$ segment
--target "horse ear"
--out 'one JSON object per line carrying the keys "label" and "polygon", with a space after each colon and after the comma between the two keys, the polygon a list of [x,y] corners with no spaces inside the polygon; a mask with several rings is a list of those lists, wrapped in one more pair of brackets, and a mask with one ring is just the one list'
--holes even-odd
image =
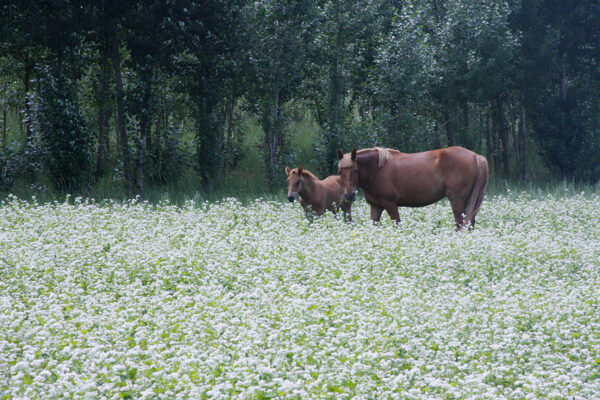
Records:
{"label": "horse ear", "polygon": [[300,176],[302,176],[303,170],[302,164],[300,164],[297,169],[299,177]]}
{"label": "horse ear", "polygon": [[291,170],[287,165],[285,168],[286,175],[289,176],[291,172]]}
{"label": "horse ear", "polygon": [[337,153],[338,159],[340,160],[344,157],[344,153],[339,149],[338,148]]}
{"label": "horse ear", "polygon": [[351,154],[351,160],[354,161],[356,160],[356,154],[357,156],[356,148],[353,148]]}

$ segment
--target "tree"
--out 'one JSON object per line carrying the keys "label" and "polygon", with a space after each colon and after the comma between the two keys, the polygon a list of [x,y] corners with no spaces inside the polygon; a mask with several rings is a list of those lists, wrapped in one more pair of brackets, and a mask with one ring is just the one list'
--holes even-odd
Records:
{"label": "tree", "polygon": [[169,45],[176,51],[171,72],[179,75],[182,88],[189,96],[196,128],[196,165],[202,179],[204,188],[209,189],[215,185],[223,169],[223,135],[222,124],[223,114],[218,112],[218,106],[224,97],[225,79],[222,74],[223,56],[227,54],[226,39],[229,33],[226,29],[231,26],[228,18],[232,18],[231,1],[227,0],[212,1],[208,0],[198,2],[189,0],[177,1],[171,9],[165,29],[170,34]]}
{"label": "tree", "polygon": [[[363,118],[374,99],[369,72],[375,68],[375,57],[380,35],[380,26],[385,27],[389,24],[385,18],[389,14],[384,11],[384,3],[367,1],[348,2],[337,0],[325,0],[314,3],[318,6],[309,10],[306,29],[308,33],[306,46],[307,56],[306,64],[303,68],[306,78],[302,84],[304,97],[312,103],[321,131],[321,142],[316,150],[322,160],[334,160],[338,147],[348,148],[354,140],[363,141],[358,133],[362,128],[353,126],[353,114],[357,109]],[[322,166],[323,173],[333,172],[334,163],[326,162]]]}
{"label": "tree", "polygon": [[[600,125],[598,113],[600,78],[597,71],[600,60],[600,7],[593,1],[563,1],[546,0],[537,5],[538,17],[546,23],[546,43],[550,43],[552,61],[549,65],[548,73],[543,75],[548,78],[543,86],[545,95],[534,112],[541,116],[533,121],[544,159],[549,166],[558,168],[568,179],[587,180],[597,180],[600,175]],[[532,35],[536,33],[528,30],[526,34]],[[526,25],[525,30],[532,26]]]}
{"label": "tree", "polygon": [[43,35],[45,31],[44,27],[48,16],[44,14],[43,1],[30,1],[24,2],[16,0],[8,0],[1,5],[0,24],[0,37],[4,38],[0,50],[2,54],[12,57],[22,65],[21,74],[24,90],[23,104],[25,112],[26,135],[29,140],[32,136],[31,81],[35,66],[44,51]]}
{"label": "tree", "polygon": [[47,154],[46,163],[55,184],[60,190],[76,191],[89,182],[91,174],[91,136],[79,107],[78,90],[82,61],[81,50],[84,44],[84,32],[87,19],[85,8],[80,1],[67,2],[56,0],[54,1],[40,1],[37,5],[43,17],[38,26],[29,28],[39,31],[36,36],[46,50],[44,64],[38,62],[36,70],[38,88],[35,105],[36,120],[31,126],[37,126]]}
{"label": "tree", "polygon": [[136,196],[144,197],[144,178],[148,144],[151,140],[151,129],[154,113],[154,81],[155,73],[161,65],[162,58],[167,56],[163,54],[166,50],[162,44],[164,39],[161,28],[168,12],[163,2],[153,1],[143,1],[136,4],[131,11],[134,18],[126,18],[123,23],[126,31],[125,40],[131,56],[130,61],[133,69],[136,73],[137,80],[132,92],[129,108],[139,121],[139,137],[136,148],[135,191]]}
{"label": "tree", "polygon": [[302,76],[303,54],[302,27],[308,11],[309,1],[277,0],[272,2],[256,3],[252,9],[248,9],[251,30],[247,33],[252,36],[253,45],[249,52],[253,69],[253,81],[249,88],[248,98],[255,110],[260,116],[261,124],[265,134],[265,143],[267,181],[271,187],[275,182],[276,170],[282,178],[283,167],[281,160],[286,147],[284,133],[286,118],[284,111],[284,103],[296,96]]}
{"label": "tree", "polygon": [[426,27],[432,24],[431,16],[415,5],[405,4],[391,24],[389,33],[385,37],[377,55],[377,66],[375,78],[375,90],[374,94],[377,98],[376,116],[383,127],[386,145],[403,149],[405,151],[416,151],[431,147],[437,138],[431,135],[420,134],[417,125],[420,119],[430,119],[440,106],[432,100],[438,77],[434,75],[436,71],[435,49],[432,36]]}

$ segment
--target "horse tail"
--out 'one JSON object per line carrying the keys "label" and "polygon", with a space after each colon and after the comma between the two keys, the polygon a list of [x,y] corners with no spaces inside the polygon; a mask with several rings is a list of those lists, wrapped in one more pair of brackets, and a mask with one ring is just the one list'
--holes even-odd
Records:
{"label": "horse tail", "polygon": [[474,227],[474,219],[483,201],[488,181],[488,174],[489,176],[487,159],[483,156],[477,154],[477,167],[478,171],[475,183],[469,196],[466,204],[465,211],[466,216],[464,221],[466,225],[469,223]]}

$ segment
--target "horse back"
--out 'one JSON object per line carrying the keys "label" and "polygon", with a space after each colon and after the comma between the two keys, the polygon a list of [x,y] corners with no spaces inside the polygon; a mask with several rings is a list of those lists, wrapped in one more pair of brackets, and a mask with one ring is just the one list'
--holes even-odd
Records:
{"label": "horse back", "polygon": [[418,153],[396,153],[379,169],[371,181],[367,189],[370,198],[393,202],[401,206],[419,207],[431,204],[444,197],[443,178],[439,165],[440,154],[438,150]]}
{"label": "horse back", "polygon": [[443,179],[444,186],[448,188],[459,187],[471,188],[477,178],[479,169],[478,164],[478,155],[474,152],[458,146],[455,146],[440,150],[440,169]]}
{"label": "horse back", "polygon": [[467,191],[471,189],[478,173],[477,162],[477,154],[461,147],[455,146],[447,148],[434,150],[418,153],[394,153],[390,159],[378,170],[368,189],[370,198],[394,201],[400,206],[421,207],[437,202],[447,195],[448,190],[454,190]]}

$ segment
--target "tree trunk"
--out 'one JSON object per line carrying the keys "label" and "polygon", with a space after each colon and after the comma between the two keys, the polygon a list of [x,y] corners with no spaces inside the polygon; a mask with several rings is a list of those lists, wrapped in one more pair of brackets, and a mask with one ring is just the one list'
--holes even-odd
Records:
{"label": "tree trunk", "polygon": [[270,190],[275,183],[275,170],[278,166],[278,154],[283,145],[281,118],[281,95],[281,88],[276,88],[272,96],[268,101],[269,103],[266,111],[265,112],[266,119],[264,122],[265,133],[268,150],[268,183]]}
{"label": "tree trunk", "polygon": [[31,62],[27,56],[24,62],[24,77],[25,99],[25,117],[26,133],[26,137],[28,142],[31,140],[33,131],[32,126],[31,112],[30,103],[30,82],[32,67]]}
{"label": "tree trunk", "polygon": [[[152,136],[152,127],[154,119],[159,117],[158,111],[156,116],[153,112],[157,111],[152,108],[148,108],[150,114],[148,118],[148,125],[146,141],[146,153],[152,155],[153,143],[154,139]],[[153,103],[154,101],[154,94],[152,86],[148,89],[150,90],[150,94],[149,106],[154,107]],[[154,80],[154,70],[152,67],[151,78],[151,85]]]}
{"label": "tree trunk", "polygon": [[319,100],[317,96],[314,96],[315,108],[317,116],[317,121],[321,130],[323,129],[324,125],[324,119],[322,113],[320,104]]}
{"label": "tree trunk", "polygon": [[104,46],[99,98],[98,121],[98,138],[96,160],[96,164],[95,179],[98,180],[104,172],[105,155],[107,154],[108,144],[106,129],[108,122],[108,117],[110,112],[107,108],[108,74],[109,76],[109,51],[110,47],[108,38],[107,37]]}
{"label": "tree trunk", "polygon": [[508,93],[506,97],[508,103],[509,109],[511,128],[511,136],[513,143],[513,147],[516,161],[516,165],[515,176],[517,180],[520,178],[520,149],[519,145],[520,145],[517,135],[517,127],[516,116],[514,110],[513,103],[510,95]]}
{"label": "tree trunk", "polygon": [[332,92],[331,103],[331,116],[330,123],[331,133],[334,135],[335,141],[331,149],[332,150],[331,154],[334,154],[338,143],[338,126],[340,122],[340,110],[342,99],[342,89],[343,85],[341,81],[340,66],[340,55],[342,51],[342,47],[340,14],[340,6],[338,0],[335,3],[335,19],[336,31],[334,47],[335,52],[331,80],[331,88]]}
{"label": "tree trunk", "polygon": [[447,134],[448,147],[456,145],[455,144],[449,113],[445,110],[445,117],[444,115],[445,120],[446,136]]}
{"label": "tree trunk", "polygon": [[334,155],[340,144],[340,135],[341,127],[340,127],[342,119],[341,114],[341,84],[338,69],[338,57],[336,57],[336,61],[332,70],[331,81],[331,90],[329,102],[329,108],[327,117],[328,121],[327,131],[328,135],[327,139],[328,147],[327,153],[332,156]]}
{"label": "tree trunk", "polygon": [[478,128],[479,134],[479,154],[483,154],[484,153],[485,139],[485,134],[487,126],[486,123],[486,118],[485,109],[482,109],[478,107],[478,114],[479,130]]}
{"label": "tree trunk", "polygon": [[464,100],[463,105],[463,114],[465,125],[465,132],[469,133],[468,132],[470,129],[470,119],[468,102]]}
{"label": "tree trunk", "polygon": [[225,170],[226,174],[231,165],[232,151],[232,141],[233,119],[233,115],[236,96],[236,85],[234,81],[233,87],[231,91],[230,96],[226,105],[226,122],[227,126],[226,137],[226,147]]}
{"label": "tree trunk", "polygon": [[275,125],[276,129],[276,144],[277,148],[281,150],[284,146],[284,142],[282,120],[282,104],[281,91],[280,88],[277,92],[276,101]]}
{"label": "tree trunk", "polygon": [[168,116],[166,111],[162,111],[157,119],[156,134],[156,140],[154,144],[155,148],[158,167],[160,174],[160,180],[164,179],[165,174],[164,171],[165,166],[164,165],[163,144],[167,142],[168,120]]}
{"label": "tree trunk", "polygon": [[496,99],[496,103],[498,118],[498,133],[501,141],[502,147],[502,158],[504,173],[505,177],[509,177],[509,170],[508,147],[508,138],[505,126],[504,115],[502,100],[499,95]]}
{"label": "tree trunk", "polygon": [[216,182],[218,182],[223,162],[223,154],[222,131],[220,130],[221,122],[215,119],[215,102],[213,98],[205,95],[198,99],[196,122],[198,131],[197,136],[198,145],[197,150],[197,160],[204,189],[211,190]]}
{"label": "tree trunk", "polygon": [[6,143],[6,134],[7,128],[6,130],[7,122],[6,123],[7,115],[7,110],[5,105],[3,108],[3,132],[2,137],[3,147],[5,147]]}
{"label": "tree trunk", "polygon": [[527,151],[526,128],[526,123],[525,100],[525,89],[522,88],[520,93],[519,104],[519,131],[520,153],[520,164],[521,179],[526,183],[528,179],[527,158]]}
{"label": "tree trunk", "polygon": [[143,101],[142,110],[140,118],[140,137],[138,145],[136,161],[135,188],[136,195],[143,199],[144,191],[145,158],[147,147],[147,141],[150,134],[152,114],[152,82],[153,72],[151,68],[145,68],[141,73],[143,81]]}
{"label": "tree trunk", "polygon": [[18,106],[15,110],[15,116],[18,122],[19,128],[19,134],[21,138],[23,135],[23,117],[21,112],[19,109],[19,107]]}
{"label": "tree trunk", "polygon": [[[267,113],[267,119],[265,129],[265,133],[267,138],[268,152],[269,157],[268,164],[268,183],[271,187],[273,180],[274,175],[275,159],[275,145],[274,122],[274,118],[271,113],[271,109],[272,105],[270,103]],[[268,101],[271,102],[271,100]]]}
{"label": "tree trunk", "polygon": [[559,95],[560,97],[560,101],[564,104],[566,103],[567,97],[567,89],[566,74],[563,67],[561,65],[560,76],[560,91]]}
{"label": "tree trunk", "polygon": [[[494,148],[492,140],[490,122],[490,117],[489,113],[486,113],[485,120],[485,130],[486,152],[486,158],[491,161],[495,161],[494,152]],[[494,162],[494,167],[498,166]]]}
{"label": "tree trunk", "polygon": [[155,125],[155,136],[152,142],[152,146],[149,146],[151,154],[155,164],[154,168],[157,173],[157,179],[162,179],[162,171],[160,161],[160,147],[162,130],[161,129],[161,121],[163,113],[162,111],[157,111],[154,123]]}
{"label": "tree trunk", "polygon": [[146,143],[148,135],[147,133],[148,129],[148,124],[143,123],[141,127],[140,137],[137,152],[136,163],[135,186],[135,194],[141,198],[143,198],[144,192],[144,171],[145,163]]}
{"label": "tree trunk", "polygon": [[437,120],[436,118],[434,126],[434,130],[433,147],[436,148],[436,149],[441,147],[440,141],[440,137],[439,124]]}
{"label": "tree trunk", "polygon": [[470,120],[469,115],[469,111],[468,102],[465,100],[463,100],[462,105],[462,109],[464,121],[463,139],[462,141],[464,142],[469,140]]}
{"label": "tree trunk", "polygon": [[273,135],[269,140],[268,144],[269,152],[268,181],[270,188],[273,184],[274,175],[275,163],[275,157],[276,143],[275,138]]}
{"label": "tree trunk", "polygon": [[119,40],[116,21],[114,18],[111,22],[112,34],[112,55],[114,67],[116,90],[117,114],[117,123],[119,143],[121,150],[123,161],[123,168],[126,193],[130,198],[133,194],[131,176],[131,170],[127,134],[125,120],[124,98],[122,81],[120,63],[121,62],[119,50]]}

